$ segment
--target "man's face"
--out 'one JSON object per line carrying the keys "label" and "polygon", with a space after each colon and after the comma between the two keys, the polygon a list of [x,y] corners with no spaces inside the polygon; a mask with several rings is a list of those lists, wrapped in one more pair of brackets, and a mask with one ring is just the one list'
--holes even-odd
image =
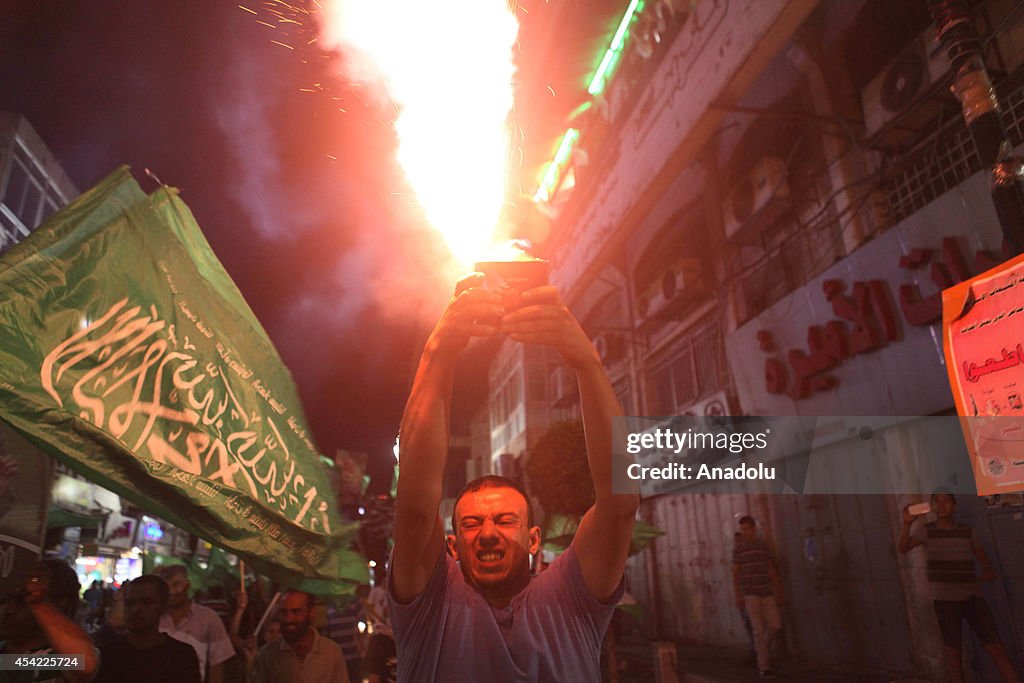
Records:
{"label": "man's face", "polygon": [[955,507],[955,502],[953,497],[948,494],[937,494],[931,497],[931,503],[932,507],[935,512],[937,517],[941,519],[947,519],[952,517]]}
{"label": "man's face", "polygon": [[38,626],[30,609],[24,602],[20,594],[13,594],[0,602],[0,640],[12,640],[29,637],[40,632]]}
{"label": "man's face", "polygon": [[139,585],[129,584],[123,601],[126,627],[132,633],[138,634],[157,629],[165,606],[160,599],[160,592],[156,586],[144,584]]}
{"label": "man's face", "polygon": [[267,622],[260,634],[264,643],[269,642],[273,640],[281,635],[281,627],[280,622],[277,617]]}
{"label": "man's face", "polygon": [[184,604],[188,599],[188,592],[190,588],[190,582],[186,577],[178,573],[174,573],[165,576],[170,589],[170,597],[168,602],[168,606],[173,607],[178,607]]}
{"label": "man's face", "polygon": [[742,538],[747,541],[752,540],[756,537],[756,528],[754,525],[747,523],[743,523],[739,525],[740,534]]}
{"label": "man's face", "polygon": [[296,592],[289,592],[285,596],[279,609],[278,615],[282,637],[289,643],[295,643],[306,635],[311,625],[312,617],[312,609],[309,598],[305,594]]}
{"label": "man's face", "polygon": [[468,581],[485,592],[505,589],[516,592],[522,589],[529,580],[529,557],[539,549],[540,532],[538,527],[529,527],[526,499],[516,489],[501,487],[483,489],[465,494],[458,503],[455,516],[456,524],[455,535],[449,537],[449,547]]}

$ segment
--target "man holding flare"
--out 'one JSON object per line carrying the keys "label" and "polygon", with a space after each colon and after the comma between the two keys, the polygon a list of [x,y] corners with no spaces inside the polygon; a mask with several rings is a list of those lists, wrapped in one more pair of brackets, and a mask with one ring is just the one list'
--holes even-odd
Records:
{"label": "man holding flare", "polygon": [[[396,500],[395,539],[389,585],[392,620],[397,644],[400,681],[600,681],[599,647],[622,589],[622,578],[639,496],[612,493],[612,418],[622,412],[594,346],[552,286],[535,287],[514,300],[484,288],[484,276],[477,272],[463,281],[426,343],[403,418],[400,437],[401,471]],[[500,477],[485,477],[468,484],[455,502],[452,534],[444,538],[444,526],[438,514],[448,442],[453,378],[457,358],[472,337],[489,337],[501,334],[521,343],[546,345],[556,349],[578,379],[590,470],[596,494],[595,503],[583,517],[571,547],[540,575],[530,575],[530,557],[538,551],[541,541],[529,501],[516,483]]]}

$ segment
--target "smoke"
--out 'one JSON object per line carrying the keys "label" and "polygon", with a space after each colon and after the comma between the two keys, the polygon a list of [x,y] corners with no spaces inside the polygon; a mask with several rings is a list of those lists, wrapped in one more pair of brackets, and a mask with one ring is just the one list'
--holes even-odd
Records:
{"label": "smoke", "polygon": [[[321,247],[335,250],[337,255],[311,272],[305,270],[290,304],[269,323],[280,329],[301,329],[300,320],[316,319],[333,333],[343,334],[364,315],[376,316],[388,321],[432,323],[461,271],[436,235],[428,229],[418,208],[408,199],[410,192],[398,176],[392,155],[380,156],[377,149],[346,150],[344,140],[366,135],[364,119],[331,108],[332,125],[313,126],[313,121],[282,120],[281,111],[292,111],[283,98],[301,98],[303,83],[285,83],[265,59],[234,58],[225,66],[225,87],[214,106],[215,119],[228,145],[231,197],[239,204],[260,239],[281,244],[281,248],[314,252]],[[338,152],[338,164],[321,171],[298,168],[284,157],[290,152],[284,129],[310,131],[300,142],[312,149]],[[359,93],[387,101],[383,87],[367,81]],[[346,60],[347,67],[358,68],[367,79],[374,74],[368,62]],[[251,48],[241,40],[232,54],[251,55]],[[322,138],[330,130],[338,134],[336,139]],[[330,238],[330,246],[315,243]],[[312,260],[325,261],[319,253]]]}
{"label": "smoke", "polygon": [[229,85],[227,96],[219,98],[214,105],[214,116],[225,137],[234,171],[231,186],[232,196],[247,214],[260,236],[267,238],[280,238],[307,230],[319,217],[316,203],[296,201],[297,197],[289,196],[282,167],[280,144],[270,117],[279,97],[277,88],[267,87],[266,67],[255,59],[233,59],[227,66],[226,81]]}
{"label": "smoke", "polygon": [[500,220],[507,181],[510,142],[508,120],[513,104],[514,48],[519,26],[514,14],[502,0],[452,0],[442,8],[416,0],[398,0],[388,3],[366,0],[325,0],[319,13],[320,44],[341,53],[347,78],[361,81],[371,79],[393,97],[394,129],[398,145],[396,156],[429,222],[439,232],[456,258],[468,266],[488,248]]}

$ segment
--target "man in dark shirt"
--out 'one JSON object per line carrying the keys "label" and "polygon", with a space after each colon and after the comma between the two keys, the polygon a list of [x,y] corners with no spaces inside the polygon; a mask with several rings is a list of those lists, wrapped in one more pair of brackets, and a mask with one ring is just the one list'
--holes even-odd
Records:
{"label": "man in dark shirt", "polygon": [[166,581],[157,575],[144,575],[127,584],[124,600],[125,621],[127,634],[102,647],[99,673],[95,683],[201,683],[198,658],[193,647],[159,631],[160,618],[167,606],[170,591]]}
{"label": "man in dark shirt", "polygon": [[770,644],[782,626],[777,601],[782,601],[782,589],[774,555],[768,541],[757,536],[755,520],[747,515],[739,520],[739,536],[736,540],[733,555],[733,580],[737,608],[746,613],[753,631],[758,669],[762,678],[775,678],[770,659]]}

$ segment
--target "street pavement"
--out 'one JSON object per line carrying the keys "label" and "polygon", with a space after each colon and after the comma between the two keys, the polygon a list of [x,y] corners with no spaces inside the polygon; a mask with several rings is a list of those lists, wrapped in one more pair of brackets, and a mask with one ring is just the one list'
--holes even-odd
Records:
{"label": "street pavement", "polygon": [[[676,643],[678,683],[752,683],[763,680],[759,676],[751,654],[748,650],[700,644]],[[896,683],[926,683],[900,677],[872,675],[862,673],[809,666],[796,660],[779,661],[774,668],[778,680],[790,683]],[[628,668],[620,674],[619,683],[635,683],[658,680],[654,671],[654,645],[639,639],[617,644],[618,655],[629,663]],[[676,683],[667,680],[663,683]]]}

